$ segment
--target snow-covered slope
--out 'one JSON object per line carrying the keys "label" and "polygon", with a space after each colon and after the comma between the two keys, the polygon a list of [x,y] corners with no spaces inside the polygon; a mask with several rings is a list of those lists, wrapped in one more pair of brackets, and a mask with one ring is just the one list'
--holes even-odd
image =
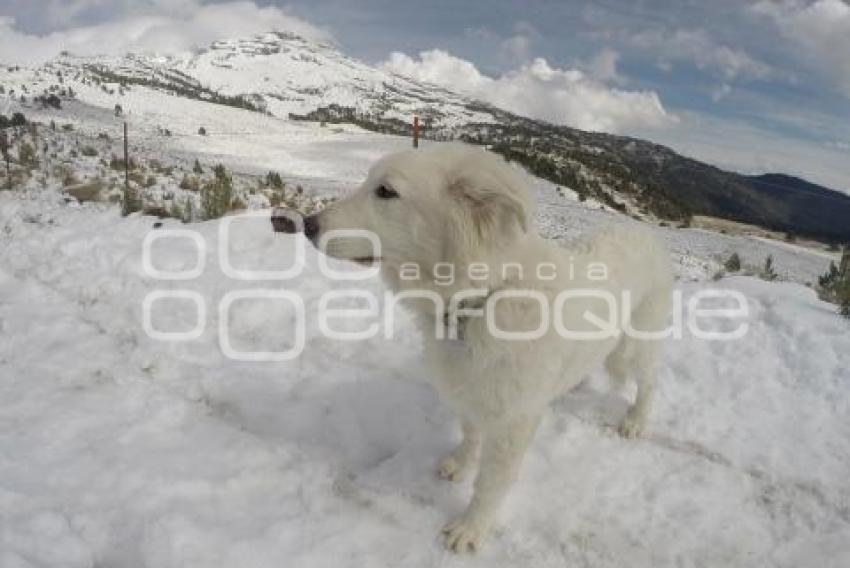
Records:
{"label": "snow-covered slope", "polygon": [[[478,558],[454,561],[440,546],[438,528],[462,508],[471,488],[440,483],[433,474],[437,458],[456,441],[450,414],[426,385],[416,332],[401,313],[395,338],[343,344],[320,336],[314,314],[321,292],[351,285],[330,282],[317,271],[317,255],[308,247],[304,273],[286,285],[306,300],[307,348],[292,362],[241,364],[222,355],[217,304],[226,293],[258,286],[226,277],[218,263],[219,222],[164,225],[197,232],[208,244],[203,276],[188,282],[154,282],[142,268],[142,246],[156,219],[135,214],[122,219],[114,203],[77,204],[37,168],[22,188],[0,192],[0,567],[191,566],[438,566],[460,562],[473,566],[846,566],[850,560],[850,336],[846,322],[802,284],[814,282],[836,254],[792,244],[693,229],[655,227],[670,246],[684,300],[712,285],[739,291],[748,298],[750,333],[739,342],[706,342],[687,335],[667,346],[652,433],[646,440],[622,441],[612,429],[625,409],[625,399],[608,392],[600,375],[556,404],[538,437],[491,540]],[[289,187],[301,183],[313,195],[336,195],[358,183],[377,156],[409,146],[409,139],[343,126],[290,121],[287,114],[336,101],[370,112],[388,101],[403,115],[433,96],[447,125],[475,111],[462,98],[373,70],[324,46],[284,35],[267,36],[218,43],[202,53],[176,58],[63,58],[41,69],[0,69],[3,84],[16,90],[7,107],[43,124],[38,134],[49,168],[71,165],[78,176],[118,177],[108,166],[110,153],[120,154],[121,122],[129,120],[132,156],[177,172],[157,175],[150,192],[167,200],[197,158],[208,172],[219,161],[241,176],[245,191],[257,187],[256,175],[278,170]],[[539,201],[538,226],[545,236],[566,243],[605,223],[635,221],[571,190],[531,177]],[[200,293],[208,317],[198,340],[165,344],[146,336],[141,309],[149,291],[184,287]],[[244,301],[234,304],[230,319],[233,344],[239,350],[279,349],[292,342],[290,311],[280,304]],[[291,263],[292,239],[270,233],[267,220],[234,222],[238,268],[278,269]],[[756,268],[771,254],[782,283],[738,277],[708,283],[732,251]],[[191,303],[163,301],[152,314],[155,329],[185,332],[197,322]],[[162,241],[155,249],[156,267],[173,271],[194,263],[191,241]],[[75,95],[56,110],[32,103],[34,94],[71,87]],[[356,285],[380,295],[381,283],[369,279]],[[240,107],[241,103],[266,106],[271,115]],[[122,88],[115,74],[139,80]],[[122,104],[124,117],[113,116],[114,104]],[[248,92],[256,97],[221,101]],[[77,155],[90,145],[97,155]]]}
{"label": "snow-covered slope", "polygon": [[[491,539],[477,558],[452,560],[437,538],[442,523],[463,508],[471,487],[440,482],[433,473],[437,458],[456,440],[449,413],[426,385],[416,332],[402,314],[395,338],[342,343],[322,337],[313,314],[320,293],[352,284],[329,281],[318,272],[316,254],[308,247],[304,272],[286,286],[306,299],[307,345],[301,358],[279,363],[239,363],[221,355],[216,305],[226,293],[259,285],[226,278],[218,264],[219,221],[189,225],[208,243],[204,274],[188,282],[154,281],[142,269],[142,242],[152,230],[150,217],[121,218],[114,206],[66,204],[53,189],[25,191],[0,193],[0,563],[5,567],[181,566],[186,567],[440,566],[459,562],[471,566],[845,566],[850,558],[850,373],[850,338],[846,323],[802,285],[727,278],[718,285],[742,292],[749,299],[749,334],[737,342],[707,342],[688,335],[667,345],[651,436],[638,442],[620,439],[614,428],[627,402],[606,390],[599,376],[557,403],[545,421]],[[149,338],[142,329],[141,305],[150,290],[178,288],[200,292],[208,312],[201,337],[185,343],[163,343]],[[230,317],[233,346],[241,350],[282,349],[291,343],[292,313],[283,302],[245,301],[233,305]],[[263,219],[233,221],[238,268],[279,269],[292,263],[293,238],[271,233]],[[197,322],[191,303],[165,301],[152,312],[155,329],[184,332]],[[153,248],[156,268],[175,271],[195,263],[191,242],[175,240]],[[587,208],[554,208],[544,203],[542,220],[557,217],[564,227],[588,227]],[[708,285],[704,281],[679,283],[686,299]],[[369,279],[356,286],[380,295],[381,283]],[[167,219],[165,227],[186,228]]]}
{"label": "snow-covered slope", "polygon": [[216,41],[204,50],[173,56],[138,55],[79,57],[67,53],[39,68],[6,68],[3,79],[20,93],[22,85],[36,95],[46,90],[70,87],[80,101],[112,109],[116,103],[133,113],[137,100],[127,95],[139,87],[158,90],[175,98],[205,101],[266,112],[285,119],[290,113],[303,114],[331,104],[355,108],[359,112],[407,121],[416,113],[435,127],[472,122],[494,122],[494,117],[480,103],[432,84],[427,84],[373,67],[346,56],[332,45],[305,39],[289,33],[270,32],[247,38]]}
{"label": "snow-covered slope", "polygon": [[[413,115],[420,116],[423,137],[434,139],[461,139],[491,146],[497,152],[534,170],[539,175],[614,208],[642,218],[680,221],[695,213],[729,219],[836,243],[850,238],[843,222],[850,210],[850,198],[815,185],[779,176],[770,176],[770,183],[719,169],[685,157],[668,148],[640,140],[600,133],[586,132],[518,116],[435,85],[400,76],[345,56],[336,46],[281,32],[271,32],[250,37],[218,41],[198,52],[172,56],[129,54],[118,57],[76,57],[68,53],[38,68],[0,67],[0,84],[17,101],[23,93],[31,110],[33,97],[51,94],[110,111],[118,105],[129,118],[151,128],[150,133],[195,136],[206,123],[215,125],[215,135],[263,135],[267,119],[354,124],[380,133],[410,134]],[[235,117],[228,109],[251,111]]]}
{"label": "snow-covered slope", "polygon": [[363,112],[383,112],[407,122],[415,112],[445,124],[474,121],[493,121],[491,114],[469,110],[472,100],[434,85],[429,85],[370,66],[348,57],[329,44],[313,42],[294,35],[275,32],[250,38],[219,41],[199,53],[178,61],[175,67],[207,86],[230,95],[254,94],[261,96],[267,109],[274,115],[285,117],[290,113],[302,114],[330,104],[354,107]]}

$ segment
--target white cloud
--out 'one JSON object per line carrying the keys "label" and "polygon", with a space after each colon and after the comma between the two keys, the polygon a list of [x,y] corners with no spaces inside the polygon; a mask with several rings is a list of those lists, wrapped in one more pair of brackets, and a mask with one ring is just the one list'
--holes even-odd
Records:
{"label": "white cloud", "polygon": [[724,83],[712,90],[711,97],[714,102],[718,102],[725,98],[732,93],[732,88],[728,83]]}
{"label": "white cloud", "polygon": [[483,46],[497,50],[500,59],[504,62],[511,64],[520,64],[530,62],[533,43],[541,37],[540,33],[531,23],[520,21],[514,24],[512,35],[504,36],[485,26],[468,28],[463,32],[466,36],[475,39]]}
{"label": "white cloud", "polygon": [[[63,50],[82,55],[113,54],[131,51],[173,53],[207,45],[217,39],[274,30],[290,31],[315,38],[326,39],[330,36],[322,30],[295,17],[276,7],[259,7],[252,1],[237,1],[215,4],[202,5],[199,0],[181,0],[166,3],[162,0],[147,0],[133,4],[121,17],[106,23],[71,28],[44,35],[28,34],[17,30],[13,18],[0,17],[0,61],[30,64],[43,62],[55,56]],[[66,17],[72,19],[83,11],[98,6],[103,0],[78,0],[70,3],[51,3],[47,13],[52,18]]]}
{"label": "white cloud", "polygon": [[521,20],[514,25],[514,34],[511,36],[501,41],[500,48],[507,60],[516,63],[525,63],[529,61],[531,57],[532,43],[541,36],[536,28],[529,23]]}
{"label": "white cloud", "polygon": [[803,55],[811,62],[825,71],[826,75],[832,79],[846,96],[850,97],[850,5],[841,0],[816,0],[815,2],[783,1],[785,2],[761,1],[752,8],[754,12],[768,17],[775,23],[781,34],[803,50]]}
{"label": "white cloud", "polygon": [[621,132],[636,128],[652,128],[668,125],[677,119],[665,111],[657,94],[651,91],[629,91],[612,88],[579,70],[553,68],[542,57],[495,78],[484,75],[470,62],[456,57],[442,50],[435,49],[420,53],[418,60],[397,51],[382,65],[384,69],[421,80],[436,83],[522,115],[588,130],[612,132]]}
{"label": "white cloud", "polygon": [[594,78],[606,83],[613,83],[620,84],[625,83],[625,79],[618,71],[617,66],[620,56],[618,52],[612,49],[606,48],[601,51],[591,59],[587,66],[587,70]]}
{"label": "white cloud", "polygon": [[501,45],[503,52],[507,55],[510,60],[517,61],[525,61],[529,59],[531,48],[531,40],[527,35],[517,34],[504,40]]}
{"label": "white cloud", "polygon": [[669,70],[674,63],[686,62],[695,65],[698,69],[716,72],[728,81],[738,78],[759,79],[766,79],[775,74],[775,70],[767,64],[754,58],[743,50],[716,43],[704,30],[679,29],[670,31],[666,30],[649,30],[631,35],[627,40],[631,46],[657,53],[659,67]]}

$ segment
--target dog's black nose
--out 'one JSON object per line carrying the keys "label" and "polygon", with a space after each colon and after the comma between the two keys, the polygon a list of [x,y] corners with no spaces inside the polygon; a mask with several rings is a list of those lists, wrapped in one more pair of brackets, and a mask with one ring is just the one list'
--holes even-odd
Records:
{"label": "dog's black nose", "polygon": [[286,210],[281,208],[276,208],[272,211],[271,220],[274,232],[279,232],[292,234],[297,232],[297,226],[290,213]]}
{"label": "dog's black nose", "polygon": [[312,240],[318,235],[320,228],[319,220],[317,215],[312,215],[304,218],[304,232],[306,237]]}

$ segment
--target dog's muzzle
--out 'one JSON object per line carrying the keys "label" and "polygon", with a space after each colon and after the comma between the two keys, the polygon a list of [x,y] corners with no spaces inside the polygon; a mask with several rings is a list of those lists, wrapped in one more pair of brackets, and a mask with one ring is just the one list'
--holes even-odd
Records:
{"label": "dog's muzzle", "polygon": [[[274,231],[289,234],[293,234],[299,232],[299,224],[296,220],[299,215],[290,209],[276,208],[272,211],[271,218],[272,227]],[[313,242],[320,232],[320,225],[318,215],[314,214],[301,219],[305,236]]]}

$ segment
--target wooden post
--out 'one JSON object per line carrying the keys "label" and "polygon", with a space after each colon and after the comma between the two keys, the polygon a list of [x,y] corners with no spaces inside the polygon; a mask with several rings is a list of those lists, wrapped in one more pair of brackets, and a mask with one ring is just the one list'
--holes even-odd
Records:
{"label": "wooden post", "polygon": [[49,142],[47,136],[44,136],[44,139],[42,147],[43,158],[44,172],[45,184],[49,174],[48,154],[49,156]]}
{"label": "wooden post", "polygon": [[418,148],[419,142],[419,117],[416,115],[414,115],[413,122],[413,148]]}
{"label": "wooden post", "polygon": [[843,278],[850,278],[850,245],[844,245],[842,252],[842,256],[839,267],[839,275]]}
{"label": "wooden post", "polygon": [[33,158],[34,162],[37,162],[39,154],[40,149],[39,145],[38,136],[37,125],[33,122],[28,122],[27,128],[31,138],[33,150]]}
{"label": "wooden post", "polygon": [[125,199],[129,198],[129,168],[128,145],[128,126],[126,121],[124,121],[123,126],[123,132],[124,136],[123,141],[124,158],[125,170]]}

